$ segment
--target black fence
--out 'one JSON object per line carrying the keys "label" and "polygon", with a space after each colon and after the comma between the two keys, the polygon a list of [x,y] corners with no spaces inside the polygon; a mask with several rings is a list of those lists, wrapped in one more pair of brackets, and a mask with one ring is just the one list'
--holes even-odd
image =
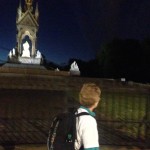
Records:
{"label": "black fence", "polygon": [[117,146],[117,143],[121,145],[136,145],[144,147],[150,147],[149,140],[150,142],[150,95],[148,91],[138,91],[120,90],[122,91],[115,90],[111,91],[111,93],[109,89],[109,91],[104,91],[100,105],[98,109],[98,121],[101,126],[103,126],[106,131],[109,131],[106,134],[111,132],[112,133],[119,136],[121,140],[122,138],[127,139],[123,142],[120,140],[116,140],[116,142],[112,140],[112,142],[106,142],[109,144],[116,144]]}
{"label": "black fence", "polygon": [[[0,145],[6,145],[10,143],[19,144],[46,144],[47,137],[50,124],[52,120],[53,115],[63,110],[67,105],[68,101],[66,93],[58,91],[53,91],[25,90],[1,90],[0,111]],[[96,111],[97,111],[97,118],[99,130],[100,140],[100,144],[109,145],[133,145],[138,146],[142,148],[150,148],[150,143],[149,145],[150,137],[150,96],[149,91],[133,91],[128,89],[112,90],[103,90],[100,104]],[[71,102],[74,106],[74,101],[70,101]]]}

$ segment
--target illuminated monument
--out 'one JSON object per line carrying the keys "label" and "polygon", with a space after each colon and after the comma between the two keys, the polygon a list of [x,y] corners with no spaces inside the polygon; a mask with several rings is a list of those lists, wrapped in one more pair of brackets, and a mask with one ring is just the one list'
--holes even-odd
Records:
{"label": "illuminated monument", "polygon": [[[38,22],[39,14],[38,5],[36,2],[36,6],[37,7],[33,8],[33,0],[24,0],[24,10],[22,7],[21,0],[20,1],[20,2],[17,13],[16,24],[17,29],[16,40],[16,47],[11,50],[10,51],[8,55],[8,63],[5,64],[4,67],[31,67],[41,68],[45,69],[44,65],[40,65],[43,64],[43,58],[41,53],[38,49],[37,51],[37,34],[39,26]],[[78,66],[76,62],[74,61],[71,65],[70,71],[70,75],[80,75],[80,71]],[[56,72],[60,72],[59,68],[55,69]],[[68,71],[67,74],[68,76]]]}
{"label": "illuminated monument", "polygon": [[25,8],[23,9],[22,10],[21,1],[20,2],[18,9],[16,21],[17,30],[16,41],[17,41],[16,46],[13,50],[10,51],[8,55],[8,59],[10,63],[14,63],[31,64],[38,64],[38,65],[42,64],[42,56],[39,50],[37,50],[37,34],[39,26],[38,22],[39,14],[38,5],[37,3],[35,9],[33,9],[33,0],[25,0]]}

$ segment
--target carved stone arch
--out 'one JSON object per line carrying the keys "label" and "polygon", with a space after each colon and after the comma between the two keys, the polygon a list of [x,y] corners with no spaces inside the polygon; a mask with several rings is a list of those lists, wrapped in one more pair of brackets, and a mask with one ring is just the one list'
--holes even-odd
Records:
{"label": "carved stone arch", "polygon": [[24,31],[22,31],[19,36],[20,37],[19,40],[19,44],[18,42],[19,48],[19,53],[21,56],[22,52],[22,45],[21,45],[23,40],[27,35],[31,41],[32,48],[31,51],[31,56],[35,56],[35,52],[36,54],[35,49],[35,39],[34,35],[31,35],[31,32],[26,30]]}
{"label": "carved stone arch", "polygon": [[32,51],[32,47],[33,43],[32,45],[33,42],[32,37],[29,32],[24,32],[26,33],[22,34],[21,39],[21,49],[23,52],[23,44],[27,41],[29,43],[30,47],[30,55]]}

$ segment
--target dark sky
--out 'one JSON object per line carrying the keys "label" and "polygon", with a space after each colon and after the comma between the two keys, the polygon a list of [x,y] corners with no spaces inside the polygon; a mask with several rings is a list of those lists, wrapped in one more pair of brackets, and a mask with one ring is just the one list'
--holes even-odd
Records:
{"label": "dark sky", "polygon": [[[108,42],[114,38],[128,38],[137,39],[141,40],[147,37],[150,37],[150,0],[33,0],[39,3],[40,18],[39,19],[38,45],[38,49],[45,55],[47,59],[56,63],[67,63],[70,58],[76,58],[84,60],[89,60],[95,57],[96,52],[104,42]],[[0,7],[0,60],[6,60],[8,53],[11,49],[15,47],[16,41],[16,19],[17,9],[19,4],[19,0],[1,0]],[[22,0],[23,4],[24,0]]]}

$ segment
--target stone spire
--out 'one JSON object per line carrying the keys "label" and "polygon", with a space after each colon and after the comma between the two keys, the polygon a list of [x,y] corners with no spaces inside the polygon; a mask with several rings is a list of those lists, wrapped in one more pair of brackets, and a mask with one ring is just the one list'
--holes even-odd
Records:
{"label": "stone spire", "polygon": [[33,1],[34,0],[25,0],[26,5],[27,9],[30,9],[32,5]]}
{"label": "stone spire", "polygon": [[20,1],[18,9],[18,14],[17,19],[20,20],[22,13],[21,0]]}
{"label": "stone spire", "polygon": [[39,14],[38,3],[36,3],[35,16],[36,20],[38,20],[39,16]]}

